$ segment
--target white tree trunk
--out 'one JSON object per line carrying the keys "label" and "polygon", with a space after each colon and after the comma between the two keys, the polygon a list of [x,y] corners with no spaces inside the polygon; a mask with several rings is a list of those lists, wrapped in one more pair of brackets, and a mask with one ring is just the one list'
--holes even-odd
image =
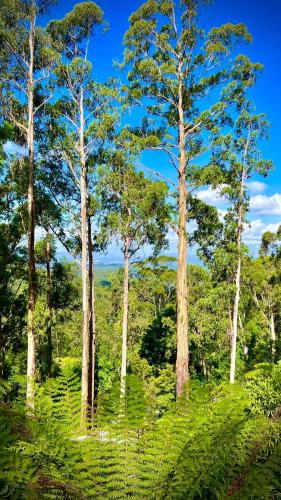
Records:
{"label": "white tree trunk", "polygon": [[238,334],[238,324],[239,310],[241,278],[241,245],[243,226],[243,207],[244,185],[244,180],[245,174],[243,169],[241,182],[240,187],[240,196],[238,216],[237,239],[237,263],[235,285],[235,295],[233,313],[232,329],[231,342],[231,352],[230,375],[230,382],[232,385],[235,381],[236,363],[237,338]]}
{"label": "white tree trunk", "polygon": [[46,256],[47,278],[47,301],[48,313],[47,330],[48,356],[47,362],[48,370],[48,376],[50,377],[52,374],[52,316],[52,290],[51,267],[51,247],[49,239],[48,240],[49,233],[47,233],[46,252]]}
{"label": "white tree trunk", "polygon": [[82,276],[82,309],[83,313],[82,324],[82,367],[81,390],[81,416],[82,424],[84,424],[89,415],[88,394],[89,359],[89,311],[88,288],[87,277],[88,273],[87,268],[88,259],[87,242],[87,175],[84,142],[84,118],[83,95],[83,89],[81,89],[80,104],[80,162],[81,166],[80,187],[81,207],[80,205],[81,219],[81,234],[82,256],[81,262]]}
{"label": "white tree trunk", "polygon": [[176,370],[176,394],[177,398],[183,394],[184,388],[187,394],[188,388],[189,371],[188,332],[188,298],[187,275],[187,198],[185,171],[186,164],[185,145],[185,141],[184,120],[182,94],[183,93],[182,84],[181,63],[179,66],[179,102],[178,106],[179,120],[179,182],[178,180],[179,194],[178,223],[178,256],[177,279],[177,347]]}
{"label": "white tree trunk", "polygon": [[127,357],[127,345],[128,323],[128,303],[129,281],[129,239],[127,236],[125,240],[124,263],[124,271],[123,294],[123,311],[122,334],[122,348],[121,371],[121,396],[125,394],[126,386]]}
{"label": "white tree trunk", "polygon": [[28,261],[29,281],[28,304],[28,320],[27,324],[28,334],[27,365],[27,377],[26,400],[27,409],[29,413],[33,414],[34,410],[35,388],[35,348],[35,313],[36,291],[35,258],[34,248],[35,234],[35,213],[34,190],[34,84],[33,80],[34,66],[35,27],[35,10],[30,20],[29,43],[30,57],[28,75],[28,126],[27,133],[28,155],[28,167],[29,171],[28,180]]}
{"label": "white tree trunk", "polygon": [[94,412],[95,382],[95,354],[96,332],[96,325],[95,302],[95,295],[94,272],[94,267],[93,248],[91,226],[91,219],[88,214],[88,243],[89,265],[88,269],[89,287],[89,372],[88,381],[89,385],[88,390],[88,398],[90,403],[91,411],[91,415],[93,419]]}
{"label": "white tree trunk", "polygon": [[235,379],[236,361],[236,349],[237,345],[238,325],[238,316],[240,297],[240,287],[241,265],[241,256],[239,251],[238,264],[237,263],[236,277],[236,288],[234,304],[233,315],[233,326],[231,340],[231,354],[230,377],[230,383],[234,383]]}
{"label": "white tree trunk", "polygon": [[276,337],[275,324],[274,315],[273,311],[271,311],[270,320],[270,330],[272,345],[272,357],[274,361],[276,354]]}

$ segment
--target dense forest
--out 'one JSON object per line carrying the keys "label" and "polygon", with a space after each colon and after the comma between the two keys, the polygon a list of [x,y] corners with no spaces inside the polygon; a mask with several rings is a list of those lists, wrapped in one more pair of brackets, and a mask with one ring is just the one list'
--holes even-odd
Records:
{"label": "dense forest", "polygon": [[[228,23],[205,31],[201,20],[212,8],[208,0],[146,0],[130,17],[119,57],[106,81],[98,81],[93,70],[93,46],[110,29],[102,9],[92,1],[78,3],[61,19],[56,0],[0,0],[0,489],[1,499],[85,499],[89,498],[186,499],[281,499],[281,230],[264,232],[256,254],[245,244],[244,233],[249,224],[249,186],[255,179],[270,176],[274,163],[263,154],[263,142],[269,140],[270,125],[251,97],[258,78],[262,78],[263,66],[246,56],[252,37],[245,25]],[[123,255],[123,266],[97,267],[111,245],[117,245]],[[228,207],[222,212],[198,196],[201,189],[213,189]],[[150,151],[166,169],[145,165],[144,152]],[[177,241],[177,258],[169,254],[171,233]],[[189,250],[196,251],[198,264],[190,263]]]}

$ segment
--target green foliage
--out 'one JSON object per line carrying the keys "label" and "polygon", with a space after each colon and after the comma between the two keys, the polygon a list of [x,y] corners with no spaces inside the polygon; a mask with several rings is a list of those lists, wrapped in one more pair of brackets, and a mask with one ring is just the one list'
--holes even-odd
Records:
{"label": "green foliage", "polygon": [[[245,89],[255,83],[256,76],[260,69],[259,65],[251,63],[247,57],[240,55],[232,65],[230,54],[238,44],[251,42],[251,37],[245,25],[228,23],[212,29],[209,33],[205,33],[200,24],[201,7],[209,3],[203,1],[179,2],[162,0],[145,2],[130,16],[130,26],[124,38],[126,48],[124,61],[128,68],[128,103],[136,105],[142,104],[146,111],[142,126],[133,128],[132,132],[141,142],[142,148],[153,149],[161,149],[169,155],[169,160],[174,167],[178,169],[179,155],[175,154],[179,146],[178,132],[180,121],[178,103],[182,102],[182,108],[185,142],[185,163],[183,167],[188,181],[192,182],[200,168],[197,163],[199,157],[204,158],[204,154],[208,149],[208,142],[212,133],[220,134],[225,124],[229,124],[229,119],[226,113],[228,106],[236,100],[243,101]],[[203,101],[206,95],[210,96],[207,102]],[[222,93],[218,98],[215,89]],[[181,88],[185,89],[181,96]]]}
{"label": "green foliage", "polygon": [[0,466],[0,498],[19,499],[25,497],[29,489],[32,489],[33,484],[36,479],[36,472],[37,468],[31,457],[25,455],[17,452],[19,443],[27,443],[30,436],[30,432],[29,425],[23,413],[17,414],[15,411],[1,403],[0,406]]}
{"label": "green foliage", "polygon": [[117,151],[112,158],[114,167],[110,169],[106,166],[101,172],[98,188],[100,192],[102,209],[100,215],[100,234],[97,238],[101,245],[112,239],[121,240],[122,249],[125,253],[125,245],[127,240],[129,258],[133,257],[145,245],[153,245],[156,253],[166,244],[165,237],[170,219],[169,206],[166,201],[167,187],[165,183],[148,179],[144,176],[143,172],[138,172],[133,166],[129,164],[124,156]]}
{"label": "green foliage", "polygon": [[[80,411],[79,368],[75,360],[67,359],[61,361],[61,375],[48,383],[37,394],[37,418],[23,424],[22,417],[1,406],[1,438],[5,451],[0,456],[2,466],[1,486],[7,497],[21,498],[21,494],[30,498],[39,494],[44,498],[98,498],[102,495],[106,498],[124,498],[128,496],[135,498],[223,498],[230,496],[241,498],[259,498],[258,491],[262,492],[263,498],[277,498],[280,491],[280,445],[281,431],[279,410],[270,418],[257,412],[251,401],[258,398],[254,388],[246,382],[246,391],[238,386],[222,385],[212,390],[203,384],[192,383],[189,403],[181,400],[160,418],[152,412],[142,383],[132,375],[127,377],[125,396],[120,397],[119,383],[107,396],[99,398],[92,428],[85,434],[81,434],[75,415]],[[280,367],[268,365],[260,368],[250,376],[256,380],[271,373],[274,386],[280,390]],[[26,470],[24,477],[18,471]],[[269,393],[268,404],[272,401]],[[255,484],[258,479],[260,489]]]}
{"label": "green foliage", "polygon": [[275,365],[268,363],[263,363],[256,365],[254,370],[246,374],[246,389],[249,391],[252,403],[252,412],[258,414],[265,414],[270,417],[274,415],[276,411],[278,416],[279,407],[281,406],[281,362]]}
{"label": "green foliage", "polygon": [[77,47],[85,38],[89,38],[95,27],[103,23],[103,11],[93,2],[82,2],[75,5],[72,11],[65,16],[65,18],[59,21],[51,21],[48,26],[47,30],[51,37],[53,43],[57,50],[64,50],[73,56],[73,52],[77,54]]}

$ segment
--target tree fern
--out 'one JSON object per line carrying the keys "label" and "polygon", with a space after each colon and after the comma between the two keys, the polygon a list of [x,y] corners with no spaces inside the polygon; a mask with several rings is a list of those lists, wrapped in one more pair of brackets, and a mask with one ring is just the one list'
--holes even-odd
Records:
{"label": "tree fern", "polygon": [[281,476],[280,472],[281,454],[281,422],[268,425],[265,430],[259,441],[255,442],[247,462],[241,472],[232,483],[227,495],[235,498],[268,499],[274,499],[281,498]]}
{"label": "tree fern", "polygon": [[0,491],[0,497],[13,499],[24,498],[32,485],[36,481],[37,473],[37,467],[32,458],[21,453],[18,453],[18,446],[21,441],[27,443],[30,438],[30,430],[23,414],[18,414],[5,405],[1,405],[0,408]]}
{"label": "tree fern", "polygon": [[[120,389],[113,391],[111,400],[102,402],[98,408],[97,419],[98,425],[92,430],[92,435],[80,442],[80,446],[82,461],[76,465],[76,473],[83,483],[85,491],[89,498],[98,498],[103,495],[107,498],[125,498],[129,496],[138,497],[140,485],[138,479],[138,468],[142,437],[148,423],[146,418],[147,414],[143,386],[134,376],[128,376],[126,383],[126,392],[125,396],[120,397]],[[109,408],[108,412],[104,408]]]}
{"label": "tree fern", "polygon": [[56,421],[60,429],[60,433],[66,436],[76,436],[80,425],[80,409],[81,405],[80,388],[80,369],[78,361],[74,358],[66,358],[61,361],[61,373],[57,378],[49,380],[37,393],[36,405],[38,417],[45,419],[47,414],[52,423]]}
{"label": "tree fern", "polygon": [[[79,368],[73,360],[67,360],[62,367],[60,375],[39,388],[36,397],[36,417],[31,419],[5,406],[1,405],[0,432],[1,445],[0,452],[0,490],[3,498],[94,499],[98,498],[123,499],[129,497],[139,499],[193,499],[258,498],[271,499],[280,498],[280,478],[281,438],[280,408],[268,417],[266,405],[263,398],[259,412],[253,404],[253,395],[248,387],[222,385],[212,391],[209,398],[203,387],[191,391],[190,402],[182,401],[160,418],[154,418],[142,384],[133,376],[127,376],[125,396],[120,397],[119,383],[110,393],[99,396],[94,421],[85,434],[81,434],[80,419],[80,383]],[[274,371],[274,385],[278,378]]]}

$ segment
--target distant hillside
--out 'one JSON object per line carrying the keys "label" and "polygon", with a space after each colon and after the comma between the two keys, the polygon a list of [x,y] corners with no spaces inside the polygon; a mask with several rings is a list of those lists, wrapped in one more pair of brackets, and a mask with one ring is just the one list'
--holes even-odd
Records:
{"label": "distant hillside", "polygon": [[110,278],[112,274],[116,272],[122,266],[118,264],[106,264],[104,265],[96,264],[95,269],[95,280],[98,284],[102,283],[106,284],[106,282],[110,283]]}

